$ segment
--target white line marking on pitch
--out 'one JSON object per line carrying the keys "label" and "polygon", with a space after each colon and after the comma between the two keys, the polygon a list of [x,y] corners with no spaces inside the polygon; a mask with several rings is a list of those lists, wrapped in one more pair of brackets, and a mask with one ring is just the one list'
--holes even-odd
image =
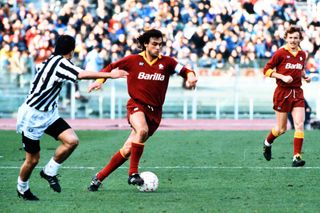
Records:
{"label": "white line marking on pitch", "polygon": [[[228,169],[244,169],[261,170],[265,170],[263,169],[270,170],[280,170],[299,169],[303,169],[316,170],[320,169],[320,167],[302,167],[298,168],[292,167],[247,167],[219,166],[155,166],[151,167],[138,167],[141,169],[212,169],[216,170],[223,169],[227,170]],[[60,168],[65,169],[84,170],[90,170],[101,169],[101,167],[95,167],[75,166],[63,166]],[[0,169],[20,169],[20,167],[14,166],[0,166]],[[128,169],[128,167],[120,167],[120,169]],[[35,167],[38,169],[44,168],[42,167]]]}

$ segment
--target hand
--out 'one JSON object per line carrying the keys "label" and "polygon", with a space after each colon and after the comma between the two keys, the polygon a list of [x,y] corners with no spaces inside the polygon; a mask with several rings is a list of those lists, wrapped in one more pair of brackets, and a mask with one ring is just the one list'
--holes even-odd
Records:
{"label": "hand", "polygon": [[197,86],[196,85],[198,78],[197,80],[196,76],[193,75],[189,75],[187,79],[186,84],[185,84],[187,88],[189,88],[193,89]]}
{"label": "hand", "polygon": [[294,80],[293,79],[290,75],[288,76],[284,76],[280,79],[284,82],[286,83],[290,83]]}
{"label": "hand", "polygon": [[309,76],[305,76],[303,77],[306,82],[309,83],[311,82],[312,78]]}
{"label": "hand", "polygon": [[92,90],[97,90],[101,89],[103,83],[101,83],[94,81],[96,82],[91,83],[88,88],[88,90],[89,94]]}
{"label": "hand", "polygon": [[113,69],[110,73],[110,78],[114,78],[112,79],[119,78],[125,78],[129,75],[128,72],[127,72],[124,70],[122,70],[117,67],[118,68]]}

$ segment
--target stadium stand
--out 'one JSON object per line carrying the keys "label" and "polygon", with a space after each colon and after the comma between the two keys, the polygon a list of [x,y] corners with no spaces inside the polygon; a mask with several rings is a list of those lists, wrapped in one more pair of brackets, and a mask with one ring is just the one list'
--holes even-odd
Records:
{"label": "stadium stand", "polygon": [[[58,35],[66,33],[75,37],[77,42],[74,63],[97,71],[105,65],[126,55],[139,51],[134,40],[143,29],[156,28],[161,29],[167,39],[162,53],[173,56],[180,62],[189,66],[197,72],[200,78],[195,100],[193,91],[186,91],[181,87],[182,83],[177,79],[173,78],[170,84],[170,90],[164,108],[164,117],[204,118],[245,117],[257,117],[272,116],[271,96],[273,85],[263,78],[261,70],[267,60],[284,42],[282,38],[285,28],[291,24],[297,24],[303,27],[306,34],[300,47],[310,53],[306,69],[313,77],[313,82],[306,87],[306,95],[312,107],[316,109],[319,98],[314,93],[319,83],[320,49],[320,0],[300,1],[287,0],[273,1],[252,0],[196,1],[115,1],[75,0],[71,1],[9,1],[0,5],[0,56],[1,106],[0,117],[14,117],[18,107],[27,94],[30,80],[34,74],[34,66],[51,54],[55,39]],[[90,95],[88,104],[77,101],[72,115],[65,97],[61,97],[61,108],[65,108],[65,116],[76,117],[125,117],[126,94],[124,82],[116,82],[114,87],[106,86],[104,92]],[[80,91],[85,92],[87,83],[80,83]]]}

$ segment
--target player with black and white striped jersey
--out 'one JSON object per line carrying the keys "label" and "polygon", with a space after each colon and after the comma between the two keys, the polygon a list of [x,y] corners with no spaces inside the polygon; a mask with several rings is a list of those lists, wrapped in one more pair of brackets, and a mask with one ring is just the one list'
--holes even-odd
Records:
{"label": "player with black and white striped jersey", "polygon": [[38,71],[34,79],[28,96],[25,102],[19,107],[17,118],[17,132],[21,133],[23,146],[26,152],[25,160],[20,169],[17,186],[17,190],[18,196],[26,200],[39,200],[30,190],[29,183],[29,179],[33,170],[38,163],[40,158],[40,138],[45,133],[62,142],[57,148],[54,155],[41,171],[40,176],[48,181],[51,188],[57,192],[62,192],[57,175],[58,170],[61,165],[70,155],[79,144],[79,140],[76,134],[66,121],[59,116],[58,107],[58,101],[60,92],[65,82],[75,82],[79,79],[116,78],[126,77],[128,74],[125,70],[115,69],[111,73],[103,72],[86,71],[74,65],[70,60],[72,58],[75,47],[75,39],[67,35],[62,35],[57,40],[54,52],[51,56],[38,67]]}
{"label": "player with black and white striped jersey", "polygon": [[78,73],[82,72],[82,69],[72,64],[72,62],[60,55],[52,55],[48,60],[39,65],[37,69],[38,71],[33,82],[33,85],[30,91],[30,93],[26,101],[27,105],[31,106],[38,110],[43,111],[48,111],[56,107],[60,92],[65,81],[76,82]]}

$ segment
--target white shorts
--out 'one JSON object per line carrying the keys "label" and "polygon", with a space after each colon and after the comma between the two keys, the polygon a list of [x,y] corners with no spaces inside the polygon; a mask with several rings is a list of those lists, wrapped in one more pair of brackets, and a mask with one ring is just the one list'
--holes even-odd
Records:
{"label": "white shorts", "polygon": [[24,104],[20,106],[18,111],[16,129],[18,133],[22,133],[23,132],[26,137],[31,139],[34,140],[40,140],[41,136],[43,135],[45,130],[60,117],[57,108],[54,108],[53,110],[45,112],[37,110],[28,106],[28,105],[24,103]]}

